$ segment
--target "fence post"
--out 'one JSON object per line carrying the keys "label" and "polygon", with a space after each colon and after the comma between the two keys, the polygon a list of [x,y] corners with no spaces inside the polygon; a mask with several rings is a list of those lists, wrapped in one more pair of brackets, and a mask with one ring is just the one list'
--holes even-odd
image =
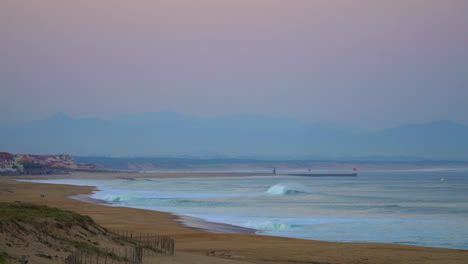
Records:
{"label": "fence post", "polygon": [[142,253],[142,247],[139,246],[135,248],[136,254],[135,253],[136,257],[136,263],[140,264],[141,262],[142,257],[141,256],[140,254]]}
{"label": "fence post", "polygon": [[158,238],[158,246],[160,250],[159,251],[161,256],[163,253],[163,249],[162,251],[163,245],[162,247],[163,239],[163,238],[164,237],[160,236]]}
{"label": "fence post", "polygon": [[175,249],[175,242],[173,238],[171,241],[171,255],[174,255]]}

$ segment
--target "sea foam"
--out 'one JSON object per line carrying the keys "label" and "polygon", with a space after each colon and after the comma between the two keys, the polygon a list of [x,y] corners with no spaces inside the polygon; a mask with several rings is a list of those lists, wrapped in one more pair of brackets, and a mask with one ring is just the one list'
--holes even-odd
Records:
{"label": "sea foam", "polygon": [[[108,201],[110,206],[122,206],[162,211],[196,217],[210,221],[252,228],[259,234],[329,241],[352,242],[378,242],[408,244],[426,246],[467,249],[468,222],[468,179],[464,171],[435,171],[403,172],[397,171],[367,172],[363,171],[358,177],[293,177],[285,176],[265,177],[185,178],[141,180],[114,179],[102,180],[75,179],[59,180],[47,180],[41,182],[96,186],[100,190],[93,193],[92,198]],[[442,176],[447,179],[443,184],[439,183]]]}
{"label": "sea foam", "polygon": [[310,188],[305,185],[298,183],[279,183],[277,184],[272,186],[265,192],[272,195],[288,195],[303,194],[312,193],[312,192],[311,188]]}

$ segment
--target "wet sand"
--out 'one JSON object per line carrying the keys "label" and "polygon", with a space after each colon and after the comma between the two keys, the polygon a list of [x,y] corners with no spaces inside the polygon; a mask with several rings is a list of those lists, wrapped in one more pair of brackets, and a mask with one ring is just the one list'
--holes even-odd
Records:
{"label": "wet sand", "polygon": [[[175,220],[184,226],[208,232],[217,233],[226,233],[249,234],[254,234],[259,230],[248,228],[222,223],[213,222],[207,221],[203,219],[184,215],[180,214],[172,214],[176,216]],[[112,206],[113,203],[103,200],[92,198],[87,194],[70,195],[68,198],[88,203],[99,205],[103,205]]]}
{"label": "wet sand", "polygon": [[246,228],[238,226],[227,224],[207,221],[203,219],[189,216],[176,214],[176,221],[187,227],[189,227],[200,230],[215,233],[226,233],[249,234],[254,234],[258,231],[256,229]]}
{"label": "wet sand", "polygon": [[[449,264],[468,263],[468,250],[462,250],[435,248],[379,243],[341,243],[306,240],[250,234],[246,234],[247,230],[236,230],[238,227],[208,222],[162,212],[121,207],[115,207],[103,205],[98,201],[86,200],[86,194],[96,190],[93,186],[84,186],[58,185],[24,182],[18,182],[9,177],[0,177],[0,202],[7,202],[19,201],[51,206],[69,210],[92,217],[97,223],[107,228],[126,230],[137,232],[150,232],[173,236],[176,241],[176,255],[172,257],[161,257],[161,263],[288,263],[333,263],[354,264],[361,263],[404,264],[432,263]],[[92,178],[148,178],[187,177],[215,177],[215,175],[195,174],[156,174],[158,175],[131,173],[75,173],[70,175],[58,175],[48,176],[43,178],[77,178],[81,179]],[[185,226],[181,223],[199,225],[196,229]],[[71,196],[77,197],[81,200],[68,198]],[[45,194],[44,198],[39,197],[41,193]],[[228,233],[230,231],[243,233]],[[29,176],[29,179],[38,177]],[[222,176],[217,173],[216,177]],[[213,232],[206,232],[207,229]]]}

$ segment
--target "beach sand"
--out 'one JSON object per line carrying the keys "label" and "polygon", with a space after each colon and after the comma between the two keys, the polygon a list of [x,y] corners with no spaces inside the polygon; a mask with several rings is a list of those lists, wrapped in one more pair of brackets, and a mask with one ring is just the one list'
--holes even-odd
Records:
{"label": "beach sand", "polygon": [[[462,264],[468,263],[468,250],[461,250],[423,247],[380,243],[338,243],[247,234],[252,231],[232,226],[205,222],[198,219],[192,219],[167,213],[147,210],[108,206],[101,204],[96,200],[89,200],[83,195],[94,191],[95,187],[85,186],[57,185],[16,181],[11,177],[0,177],[0,202],[11,202],[18,201],[61,208],[69,210],[92,217],[98,224],[111,229],[129,230],[135,232],[150,232],[173,236],[176,241],[176,256],[162,256],[160,263],[279,263],[317,263],[350,264],[365,263],[398,264],[436,263],[445,264],[458,263]],[[43,178],[73,178],[78,179],[95,178],[143,178],[192,177],[215,177],[211,174],[189,174],[185,173],[169,174],[107,173],[75,173],[68,175],[51,175]],[[185,221],[197,226],[199,228],[190,228],[183,225]],[[224,176],[236,176],[231,174],[221,175],[217,174],[216,177]],[[32,178],[37,179],[38,175],[20,178]],[[214,232],[207,232],[201,229],[208,229]],[[245,232],[240,234],[224,232],[232,232]],[[71,195],[81,200],[69,198]],[[44,198],[39,197],[41,193],[45,194]]]}

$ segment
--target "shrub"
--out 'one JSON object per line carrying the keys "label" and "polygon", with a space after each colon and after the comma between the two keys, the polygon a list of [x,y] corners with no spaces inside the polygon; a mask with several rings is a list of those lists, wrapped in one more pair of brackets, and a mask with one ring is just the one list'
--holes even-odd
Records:
{"label": "shrub", "polygon": [[24,169],[40,169],[46,167],[45,165],[38,163],[34,163],[27,162],[23,163],[23,165]]}

